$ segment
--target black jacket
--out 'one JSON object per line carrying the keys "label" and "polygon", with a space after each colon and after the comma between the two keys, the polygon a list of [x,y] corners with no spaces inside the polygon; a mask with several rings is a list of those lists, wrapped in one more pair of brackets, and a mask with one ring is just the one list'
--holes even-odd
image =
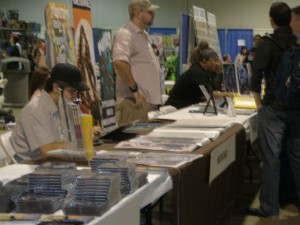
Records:
{"label": "black jacket", "polygon": [[267,37],[263,37],[262,41],[256,49],[255,59],[252,64],[251,90],[251,91],[257,93],[261,93],[261,83],[263,78],[265,78],[265,93],[262,104],[267,105],[277,105],[275,99],[274,91],[275,89],[275,74],[277,66],[279,63],[283,49],[290,47],[296,43],[296,39],[292,32],[291,28],[289,26],[281,27],[273,31],[275,33],[271,35],[271,39]]}
{"label": "black jacket", "polygon": [[177,80],[174,86],[171,91],[170,95],[165,105],[171,105],[177,108],[177,109],[189,106],[206,100],[199,86],[200,85],[204,85],[208,92],[212,92],[214,89],[214,87],[212,79],[212,75],[207,72],[200,64],[196,64],[191,66],[191,68],[182,74]]}

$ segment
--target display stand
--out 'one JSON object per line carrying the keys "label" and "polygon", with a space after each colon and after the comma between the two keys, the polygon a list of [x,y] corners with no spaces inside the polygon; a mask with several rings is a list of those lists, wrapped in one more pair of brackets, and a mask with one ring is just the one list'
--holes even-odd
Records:
{"label": "display stand", "polygon": [[196,41],[198,46],[201,41],[207,41],[212,49],[217,52],[218,55],[221,59],[221,53],[218,35],[217,30],[216,17],[213,13],[208,12],[203,8],[198,7],[194,5],[192,10],[193,14],[194,29],[196,38]]}
{"label": "display stand", "polygon": [[212,114],[213,113],[216,115],[218,115],[215,102],[213,95],[213,93],[211,93],[206,105],[204,110],[203,112],[204,116],[206,113],[211,113],[209,112],[207,111],[209,107],[211,100],[213,105],[213,110]]}
{"label": "display stand", "polygon": [[217,53],[221,60],[221,58],[222,58],[219,41],[217,30],[216,17],[215,15],[209,12],[207,12],[207,17],[208,35],[208,40],[207,38],[210,47],[214,49]]}

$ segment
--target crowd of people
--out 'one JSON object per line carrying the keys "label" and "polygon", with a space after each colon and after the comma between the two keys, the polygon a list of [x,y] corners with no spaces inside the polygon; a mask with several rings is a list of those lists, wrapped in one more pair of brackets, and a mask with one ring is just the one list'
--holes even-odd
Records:
{"label": "crowd of people", "polygon": [[[288,173],[294,185],[293,195],[291,199],[285,199],[300,208],[300,110],[290,111],[277,104],[274,94],[275,86],[275,72],[281,56],[282,52],[270,39],[263,38],[259,35],[255,35],[253,47],[249,50],[243,45],[234,62],[238,64],[250,62],[252,67],[251,89],[258,111],[258,126],[259,136],[262,152],[262,184],[260,194],[260,205],[256,208],[248,208],[247,213],[252,215],[278,219],[280,211],[280,184],[285,179],[279,175]],[[158,109],[162,104],[162,89],[160,65],[156,54],[153,50],[147,29],[153,24],[156,10],[160,7],[147,0],[135,0],[130,2],[128,7],[129,19],[116,33],[113,45],[112,56],[113,64],[116,75],[116,118],[119,126],[137,121],[147,121],[149,112]],[[83,77],[84,73],[91,71],[87,64],[77,66],[66,63],[57,64],[50,70],[41,58],[45,53],[39,42],[33,54],[37,59],[33,68],[30,85],[30,100],[22,110],[21,116],[12,134],[11,143],[16,152],[16,158],[19,162],[38,158],[46,155],[48,151],[60,148],[65,148],[66,144],[62,137],[58,105],[59,91],[62,90],[64,98],[73,101],[86,92],[90,98],[96,96],[95,90],[90,91]],[[202,42],[192,51],[189,68],[177,79],[168,99],[165,104],[173,106],[178,109],[207,100],[202,88],[206,89],[208,94],[218,98],[223,98],[228,95],[222,92],[222,73],[223,63],[231,63],[231,57],[225,54],[222,60],[217,54],[206,42]],[[274,31],[272,38],[276,40],[286,49],[299,44],[300,22],[300,7],[291,8],[284,2],[276,2],[271,5],[269,13],[270,23]],[[20,51],[16,37],[12,37],[12,46],[9,53],[10,56],[20,56]],[[263,78],[266,83],[265,96],[261,96],[261,85]]]}

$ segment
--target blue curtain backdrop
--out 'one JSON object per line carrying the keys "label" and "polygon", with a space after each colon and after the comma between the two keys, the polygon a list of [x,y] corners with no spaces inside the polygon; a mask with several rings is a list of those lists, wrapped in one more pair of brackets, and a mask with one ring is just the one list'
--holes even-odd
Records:
{"label": "blue curtain backdrop", "polygon": [[182,69],[182,64],[187,64],[188,55],[188,51],[189,33],[189,26],[190,16],[182,13],[181,17],[181,21],[180,44],[180,54],[179,69],[179,73],[181,73]]}
{"label": "blue curtain backdrop", "polygon": [[219,43],[221,51],[221,56],[223,56],[226,52],[226,48],[224,47],[226,47],[225,43],[226,39],[225,36],[226,34],[225,29],[217,29],[219,41]]}
{"label": "blue curtain backdrop", "polygon": [[151,27],[148,29],[148,33],[151,34],[161,34],[167,36],[171,35],[175,35],[177,33],[177,29],[175,28],[159,28]]}
{"label": "blue curtain backdrop", "polygon": [[228,29],[226,35],[226,50],[228,54],[230,54],[233,63],[236,57],[236,56],[240,51],[241,46],[238,46],[238,40],[242,39],[245,40],[245,44],[248,49],[249,49],[252,47],[253,39],[253,30],[251,29]]}

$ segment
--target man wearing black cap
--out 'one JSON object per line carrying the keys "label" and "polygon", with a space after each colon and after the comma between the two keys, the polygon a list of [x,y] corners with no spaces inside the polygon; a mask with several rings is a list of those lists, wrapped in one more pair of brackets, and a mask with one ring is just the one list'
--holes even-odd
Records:
{"label": "man wearing black cap", "polygon": [[47,81],[45,87],[40,96],[36,96],[27,103],[22,110],[20,118],[12,134],[11,143],[16,153],[15,157],[17,161],[22,161],[39,158],[40,157],[46,155],[47,151],[66,147],[62,136],[58,106],[60,89],[62,89],[64,98],[73,101],[78,97],[78,92],[82,92],[88,90],[90,90],[83,80],[81,72],[76,66],[69,64],[56,64],[52,70],[50,78]]}

